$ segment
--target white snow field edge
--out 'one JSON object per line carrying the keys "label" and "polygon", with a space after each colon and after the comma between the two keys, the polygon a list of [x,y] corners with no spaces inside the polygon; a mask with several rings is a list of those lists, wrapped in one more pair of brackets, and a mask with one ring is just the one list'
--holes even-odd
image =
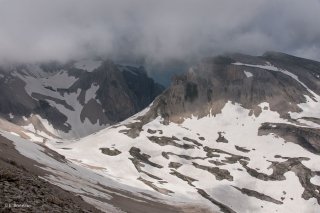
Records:
{"label": "white snow field edge", "polygon": [[[60,100],[64,100],[66,104],[73,107],[73,109],[66,108],[65,105],[56,102],[52,100],[46,100],[50,105],[56,108],[60,112],[65,115],[69,119],[65,122],[71,126],[71,130],[68,132],[58,131],[53,129],[51,125],[43,118],[38,115],[36,115],[48,129],[46,129],[56,136],[69,139],[82,137],[89,134],[94,133],[98,129],[109,126],[107,125],[100,125],[99,120],[95,123],[91,123],[87,118],[82,122],[79,115],[80,115],[83,108],[78,98],[80,94],[81,90],[79,89],[73,93],[66,93],[62,94],[56,90],[59,89],[65,89],[69,88],[72,84],[76,82],[77,78],[70,75],[68,75],[67,71],[63,70],[53,74],[44,72],[39,66],[34,67],[34,69],[37,70],[37,75],[24,75],[19,72],[15,71],[12,72],[11,75],[18,77],[26,83],[25,90],[31,98],[33,93],[36,93],[54,98]],[[92,85],[90,89],[85,93],[85,105],[90,99],[95,99],[98,88],[96,85]],[[90,69],[96,69],[101,65],[101,61],[80,61],[79,63],[86,67],[90,65]],[[52,87],[53,90],[47,89],[48,86]],[[98,105],[102,103],[97,102]]]}
{"label": "white snow field edge", "polygon": [[[174,136],[180,139],[177,143],[182,143],[182,138],[186,137],[196,140],[206,146],[250,158],[248,166],[266,174],[271,174],[270,161],[286,161],[275,157],[276,154],[286,157],[306,157],[311,159],[302,163],[313,171],[320,171],[320,156],[311,153],[294,143],[286,143],[283,139],[271,134],[264,136],[258,136],[258,129],[263,122],[282,123],[290,123],[286,120],[282,119],[278,113],[269,110],[268,103],[261,103],[262,112],[257,118],[253,115],[249,116],[249,110],[243,108],[239,105],[228,102],[223,109],[221,113],[215,116],[210,115],[200,119],[194,117],[187,119],[181,124],[170,123],[166,126],[162,124],[160,117],[145,125],[139,137],[132,139],[118,131],[122,130],[127,128],[123,126],[111,127],[77,141],[67,144],[50,144],[50,147],[71,160],[76,158],[75,164],[84,165],[88,167],[102,167],[108,170],[103,175],[125,185],[146,189],[151,189],[136,178],[141,177],[151,182],[158,187],[167,189],[175,192],[167,198],[181,200],[186,197],[196,202],[200,201],[211,206],[213,211],[220,210],[198,194],[195,188],[203,189],[216,200],[230,207],[237,212],[270,212],[270,210],[280,212],[319,212],[320,208],[315,198],[306,200],[301,197],[304,190],[295,174],[291,172],[285,173],[286,181],[263,181],[249,175],[239,163],[222,165],[219,168],[228,170],[233,177],[233,181],[224,180],[220,181],[206,171],[195,168],[192,162],[207,166],[214,166],[206,160],[188,160],[175,156],[170,156],[169,160],[162,156],[162,152],[167,152],[194,157],[205,157],[206,153],[198,148],[185,150],[174,146],[163,146],[150,142],[147,136],[151,136],[147,131],[148,129],[157,130],[162,130],[163,134],[156,133],[152,136]],[[164,167],[160,169],[146,164],[142,169],[168,182],[161,184],[143,173],[139,173],[129,159],[133,156],[129,154],[130,147],[137,147],[143,153],[151,156],[151,161]],[[247,196],[236,190],[233,186],[255,190],[280,201],[284,191],[286,192],[285,199],[281,205]],[[169,162],[177,162],[183,164],[177,171],[196,180],[193,187],[186,182],[170,174],[171,170],[168,166]],[[100,148],[118,149],[122,153],[117,156],[109,156],[102,153]],[[217,143],[218,132],[225,132],[224,136],[228,139],[229,143]],[[234,148],[236,144],[251,151],[247,153],[241,152]],[[220,161],[229,156],[222,154],[214,160]],[[205,138],[205,141],[198,141],[198,134]],[[131,117],[127,122],[135,122]]]}
{"label": "white snow field edge", "polygon": [[[14,132],[6,132],[0,130],[0,135],[8,139],[13,142],[16,149],[20,154],[37,162],[44,166],[39,166],[53,175],[47,175],[41,178],[68,191],[78,194],[86,201],[104,212],[123,213],[120,209],[111,205],[106,202],[101,202],[102,199],[109,200],[112,198],[112,194],[119,194],[115,191],[110,192],[108,188],[115,189],[119,191],[124,191],[120,195],[131,199],[135,199],[128,192],[133,193],[138,198],[142,198],[146,200],[150,200],[150,197],[158,197],[157,201],[159,202],[178,205],[173,201],[167,200],[166,197],[158,193],[151,191],[142,185],[141,188],[132,187],[122,184],[115,179],[108,178],[108,170],[101,168],[91,166],[80,163],[74,163],[69,160],[65,163],[57,159],[49,153],[46,153],[44,147],[39,144],[46,145],[45,143],[26,140],[22,138]],[[187,197],[180,200],[180,205],[185,205],[190,201]],[[148,202],[138,199],[137,202]],[[78,162],[75,159],[74,162]]]}
{"label": "white snow field edge", "polygon": [[[181,140],[175,142],[181,145],[185,144],[194,145],[190,142],[184,141],[183,136],[197,141],[207,147],[249,158],[247,166],[267,175],[272,174],[273,170],[270,166],[272,161],[283,162],[287,160],[274,157],[277,155],[290,158],[303,157],[310,159],[302,161],[302,164],[313,171],[320,171],[320,156],[312,153],[296,144],[287,142],[283,139],[272,134],[258,136],[258,128],[267,121],[274,124],[281,123],[299,126],[281,117],[277,112],[271,111],[268,103],[263,103],[259,105],[262,111],[258,117],[250,114],[250,110],[243,108],[240,104],[228,102],[219,114],[198,118],[193,116],[184,120],[182,124],[170,123],[164,126],[160,117],[144,125],[139,137],[133,139],[118,131],[127,129],[126,124],[137,122],[138,116],[144,115],[149,109],[148,108],[115,126],[110,127],[78,140],[59,140],[59,144],[55,139],[46,140],[46,146],[66,157],[71,162],[62,165],[43,155],[40,146],[29,141],[24,140],[12,134],[3,132],[4,136],[14,141],[17,149],[20,153],[43,164],[48,166],[47,170],[55,173],[61,177],[44,177],[49,181],[64,188],[81,194],[85,197],[86,191],[98,196],[107,197],[103,192],[95,188],[97,183],[131,191],[137,193],[142,191],[169,202],[202,204],[210,207],[213,212],[219,212],[220,208],[204,198],[197,192],[197,188],[202,189],[212,198],[237,212],[307,212],[313,213],[320,212],[320,207],[315,197],[305,200],[302,196],[304,189],[295,173],[290,171],[285,173],[285,180],[277,181],[264,181],[249,175],[239,162],[215,166],[208,160],[214,160],[221,162],[231,156],[223,152],[216,157],[206,158],[206,153],[202,147],[196,146],[192,149],[185,149],[170,145],[161,146],[150,141],[148,137],[153,136],[160,137],[165,136],[170,137],[174,136]],[[315,98],[306,97],[308,102],[299,104],[303,112],[297,113],[290,113],[291,117],[298,119],[304,127],[319,128],[317,124],[310,121],[303,120],[302,117],[311,117],[320,118],[320,98],[293,74],[288,71],[275,67],[269,63],[265,65],[254,65],[237,62],[233,64],[239,66],[256,67],[272,71],[281,72],[291,77],[307,89]],[[139,148],[142,154],[150,155],[150,161],[163,167],[159,168],[143,163],[142,170],[162,179],[161,182],[143,173],[138,172],[130,159],[132,157],[128,151],[133,147]],[[234,180],[219,180],[209,172],[195,167],[192,163],[227,170]],[[254,190],[283,203],[278,204],[243,194],[233,186]],[[151,182],[154,186],[172,191],[172,194],[166,195],[157,192],[139,180],[139,177]],[[171,174],[172,171],[176,171],[195,180],[192,186],[185,181]],[[100,148],[116,149],[120,151],[120,155],[110,156],[102,153]],[[223,132],[229,143],[217,143],[218,132]],[[102,208],[113,208],[108,205],[86,197],[86,201],[97,204]],[[170,162],[182,163],[182,166],[174,170],[168,166]],[[187,160],[177,155],[183,155],[193,157],[203,157],[203,159],[197,159]],[[311,183],[319,185],[320,176],[311,177]],[[243,147],[250,151],[245,153],[235,148],[235,146]],[[148,133],[147,129],[162,130],[162,134],[158,131],[153,134]],[[170,155],[168,159],[163,156],[162,152],[170,152],[176,155]],[[245,73],[248,78],[253,77],[254,73],[250,76]],[[198,140],[201,135],[205,140]],[[34,141],[41,140],[35,136]],[[26,131],[32,129],[29,125]]]}

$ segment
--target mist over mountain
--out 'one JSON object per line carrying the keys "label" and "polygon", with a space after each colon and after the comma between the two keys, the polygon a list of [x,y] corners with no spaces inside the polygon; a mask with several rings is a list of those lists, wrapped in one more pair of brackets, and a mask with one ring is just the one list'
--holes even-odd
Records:
{"label": "mist over mountain", "polygon": [[183,1],[177,0],[154,1],[144,0],[105,1],[97,0],[88,1],[82,0],[53,1],[43,0],[20,1],[16,0],[1,0],[0,17],[0,48],[0,62],[33,62],[57,60],[64,61],[86,57],[102,56],[108,58],[132,61],[133,60],[141,60],[146,64],[152,64],[169,60],[179,60],[190,61],[227,52],[240,52],[255,55],[260,55],[267,50],[275,50],[313,59],[320,60],[320,30],[318,26],[320,4],[319,0],[311,0],[307,2],[296,0],[286,0],[282,1],[270,0],[257,1],[253,0],[241,0],[221,1],[211,0],[197,1],[187,0]]}
{"label": "mist over mountain", "polygon": [[221,1],[215,0],[120,0],[52,0],[0,0],[0,212],[163,213],[271,213],[320,212],[320,27],[320,0],[240,0]]}
{"label": "mist over mountain", "polygon": [[[4,203],[19,202],[29,206],[29,210],[58,211],[71,210],[79,213],[91,208],[90,212],[159,212],[186,213],[203,212],[207,213],[262,212],[318,212],[320,208],[320,62],[302,58],[278,52],[267,52],[260,57],[236,53],[203,58],[200,62],[189,66],[184,72],[173,77],[170,85],[165,89],[148,76],[144,67],[114,63],[110,60],[79,60],[67,65],[55,64],[29,64],[0,69],[0,186],[5,193],[0,195]],[[9,210],[11,206],[1,205],[1,210]]]}

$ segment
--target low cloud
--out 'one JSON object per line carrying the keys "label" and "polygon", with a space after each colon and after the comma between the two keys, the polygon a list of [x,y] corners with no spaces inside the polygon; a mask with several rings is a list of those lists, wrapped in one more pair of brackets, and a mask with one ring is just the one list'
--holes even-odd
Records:
{"label": "low cloud", "polygon": [[0,62],[36,62],[52,60],[65,61],[85,57],[99,56],[119,59],[134,58],[143,58],[150,61],[159,62],[171,59],[178,60],[188,60],[228,52],[239,52],[251,54],[261,54],[268,50],[282,51],[304,57],[320,60],[320,30],[319,26],[320,14],[320,0],[310,0],[306,1],[296,0],[230,0],[226,1],[216,0],[165,0],[161,1],[151,0],[54,0],[30,0],[26,1],[14,0],[0,0]]}

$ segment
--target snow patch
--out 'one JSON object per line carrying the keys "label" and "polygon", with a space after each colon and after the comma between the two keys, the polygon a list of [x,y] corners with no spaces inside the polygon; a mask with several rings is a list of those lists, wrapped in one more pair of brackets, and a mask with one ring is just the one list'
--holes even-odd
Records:
{"label": "snow patch", "polygon": [[88,59],[86,60],[82,60],[75,63],[74,66],[75,68],[85,70],[89,72],[91,72],[95,70],[96,69],[101,66],[102,62],[101,60],[94,60]]}
{"label": "snow patch", "polygon": [[11,134],[15,136],[20,137],[17,133],[13,132],[8,132]]}
{"label": "snow patch", "polygon": [[260,65],[246,64],[239,62],[235,62],[237,63],[233,63],[233,65],[244,66],[250,67],[254,67],[268,70],[272,71],[281,72],[289,76],[297,81],[310,92],[313,96],[318,97],[320,97],[316,94],[310,89],[302,82],[299,79],[296,75],[286,70],[275,67],[275,66],[268,62],[267,63],[266,65]]}
{"label": "snow patch", "polygon": [[251,72],[245,71],[244,70],[244,74],[245,74],[247,78],[253,77],[253,74]]}
{"label": "snow patch", "polygon": [[310,182],[316,185],[320,186],[320,176],[314,176],[316,177],[312,177],[310,180]]}
{"label": "snow patch", "polygon": [[[89,169],[98,168],[105,168],[100,174],[123,184],[147,190],[152,190],[136,178],[140,177],[152,182],[155,186],[171,190],[175,193],[170,196],[171,200],[187,199],[207,204],[207,200],[203,199],[196,191],[195,187],[203,189],[213,198],[219,200],[237,212],[264,212],[267,208],[281,212],[293,211],[296,209],[300,212],[305,212],[311,209],[315,209],[315,199],[305,200],[300,196],[304,190],[295,174],[291,172],[285,174],[286,180],[280,181],[262,181],[248,174],[240,163],[229,163],[219,166],[220,169],[227,170],[234,180],[218,180],[207,171],[193,167],[193,162],[210,167],[217,167],[205,159],[207,154],[200,146],[192,149],[185,149],[170,145],[161,146],[147,139],[152,135],[146,130],[150,129],[156,132],[152,136],[160,137],[165,136],[170,137],[174,136],[180,139],[174,142],[180,144],[193,144],[181,138],[187,137],[213,149],[218,149],[236,155],[245,156],[250,159],[247,166],[267,175],[271,175],[273,170],[270,166],[272,161],[282,162],[286,159],[276,158],[275,154],[286,157],[297,157],[298,152],[300,157],[304,157],[311,159],[302,163],[312,170],[320,170],[319,163],[320,157],[307,151],[299,145],[291,143],[285,143],[284,139],[275,136],[271,134],[263,136],[258,136],[258,129],[264,122],[277,123],[290,123],[286,120],[282,119],[278,113],[270,110],[269,103],[264,102],[258,105],[264,109],[258,117],[248,116],[250,110],[244,108],[240,105],[228,102],[219,115],[200,118],[193,116],[180,124],[170,123],[166,125],[161,124],[163,119],[159,117],[143,126],[143,130],[137,138],[131,138],[119,131],[126,129],[125,124],[136,122],[137,115],[133,116],[120,124],[100,131],[79,140],[62,144],[52,144],[52,148],[70,160],[79,165],[85,166]],[[150,156],[150,161],[164,167],[158,168],[145,164],[141,169],[166,181],[160,184],[154,179],[143,173],[139,173],[130,160],[131,156],[129,152],[132,147],[140,149],[142,153]],[[231,185],[255,190],[280,201],[284,190],[287,194],[284,204],[280,205],[259,200],[242,194]],[[177,162],[183,165],[175,171],[195,179],[193,183],[194,187],[190,186],[187,182],[171,174],[172,168],[168,167],[169,162]],[[115,156],[104,155],[99,148],[118,149],[122,153]],[[170,155],[168,159],[163,156],[163,151],[197,158],[190,160],[174,155]],[[218,132],[225,132],[224,136],[229,143],[216,143]],[[223,162],[230,156],[225,153],[219,153],[219,157],[215,157],[216,161]],[[235,148],[235,146],[245,147],[249,152],[245,153]],[[205,140],[198,140],[201,135]],[[144,114],[147,109],[138,114]],[[229,199],[222,199],[227,195]],[[69,149],[60,149],[62,146]],[[294,198],[293,202],[288,198]]]}
{"label": "snow patch", "polygon": [[[139,193],[146,193],[156,197],[158,195],[149,191],[137,188],[133,188],[119,183],[103,176],[103,172],[93,171],[85,167],[74,164],[69,161],[64,162],[56,158],[50,153],[46,152],[46,148],[38,144],[24,139],[15,134],[0,131],[0,135],[4,136],[13,142],[17,151],[26,157],[36,161],[41,165],[45,165],[46,167],[41,166],[41,168],[55,175],[46,175],[41,178],[64,189],[78,194],[86,201],[93,205],[97,205],[98,208],[105,212],[122,212],[105,202],[100,202],[101,200],[110,200],[112,197],[109,188],[111,187],[123,192],[129,191],[142,198],[148,199],[148,197]],[[119,192],[113,192],[116,194]],[[122,196],[126,196],[124,193]]]}
{"label": "snow patch", "polygon": [[89,101],[89,100],[97,98],[96,97],[96,93],[99,88],[99,86],[97,85],[91,85],[91,88],[86,91],[85,96],[85,103],[86,105]]}
{"label": "snow patch", "polygon": [[35,134],[36,131],[32,123],[29,124],[25,126],[22,126],[23,128],[31,132],[34,132]]}
{"label": "snow patch", "polygon": [[49,86],[51,86],[56,89],[61,88],[67,89],[68,88],[78,79],[68,74],[67,71],[63,70],[61,70],[61,71],[54,75],[49,78],[45,79],[42,79],[43,84]]}

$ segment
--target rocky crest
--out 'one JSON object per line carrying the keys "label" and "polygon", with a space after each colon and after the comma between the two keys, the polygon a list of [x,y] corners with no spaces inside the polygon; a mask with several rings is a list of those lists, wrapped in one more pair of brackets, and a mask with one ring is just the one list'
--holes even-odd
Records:
{"label": "rocky crest", "polygon": [[69,134],[73,137],[80,137],[94,132],[104,127],[121,121],[138,112],[150,104],[156,96],[165,89],[148,77],[146,72],[143,67],[124,66],[115,64],[111,61],[94,61],[95,65],[84,60],[79,67],[76,62],[64,65],[54,63],[38,65],[23,65],[8,67],[2,67],[0,70],[0,115],[10,121],[23,126],[32,125],[36,130],[43,131],[49,131],[41,119],[47,120],[49,124],[66,135]]}
{"label": "rocky crest", "polygon": [[[190,117],[191,114],[202,117],[210,114],[214,115],[220,113],[225,104],[229,101],[241,104],[244,108],[251,109],[255,115],[259,115],[261,109],[258,105],[263,102],[270,103],[270,110],[276,111],[285,117],[288,112],[298,112],[302,109],[297,105],[307,101],[304,95],[314,97],[307,88],[300,84],[291,76],[279,71],[271,71],[268,66],[262,67],[265,65],[271,64],[279,69],[288,70],[299,78],[299,80],[318,95],[320,95],[320,63],[313,61],[299,58],[280,53],[269,52],[260,57],[256,57],[238,54],[222,56],[205,59],[198,65],[193,67],[184,75],[177,76],[173,79],[171,87],[162,95],[158,99],[158,108],[162,116],[167,118],[172,121],[180,121],[179,117]],[[258,66],[245,66],[245,64],[256,65]],[[252,74],[247,77],[246,72]],[[237,61],[243,64],[236,65]]]}

